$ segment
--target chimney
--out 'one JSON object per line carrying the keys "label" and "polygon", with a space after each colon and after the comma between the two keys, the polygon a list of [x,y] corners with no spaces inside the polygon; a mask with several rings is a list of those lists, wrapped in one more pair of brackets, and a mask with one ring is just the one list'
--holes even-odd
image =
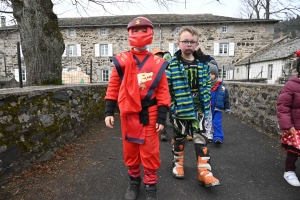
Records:
{"label": "chimney", "polygon": [[1,27],[5,27],[6,25],[6,17],[5,16],[1,16]]}

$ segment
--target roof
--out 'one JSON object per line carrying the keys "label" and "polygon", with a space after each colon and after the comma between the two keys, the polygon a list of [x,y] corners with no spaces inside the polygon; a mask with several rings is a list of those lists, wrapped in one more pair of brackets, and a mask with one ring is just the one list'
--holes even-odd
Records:
{"label": "roof", "polygon": [[291,39],[287,36],[274,43],[266,46],[257,51],[249,56],[246,57],[234,64],[236,65],[234,66],[245,65],[249,62],[249,58],[251,63],[263,62],[264,61],[276,60],[289,57],[294,55],[297,50],[299,50],[300,42],[300,38]]}
{"label": "roof", "polygon": [[151,20],[154,25],[162,24],[196,24],[219,23],[234,23],[232,22],[238,23],[247,22],[270,23],[276,23],[280,21],[280,20],[253,19],[244,19],[220,16],[209,14],[148,14],[146,15],[133,15],[111,16],[88,17],[86,18],[60,18],[59,23],[60,27],[84,26],[122,26],[126,25],[133,19],[140,16],[146,17]]}
{"label": "roof", "polygon": [[[174,24],[185,25],[192,24],[190,25],[198,24],[227,23],[271,23],[275,24],[281,20],[276,20],[272,19],[268,20],[264,19],[243,19],[223,16],[219,16],[210,14],[149,14],[145,15],[125,15],[89,17],[77,18],[59,18],[59,27],[91,27],[95,26],[97,27],[122,26],[126,26],[130,21],[136,17],[141,16],[146,17],[150,19],[154,25]],[[0,27],[0,31],[3,30],[10,30],[19,28],[15,25],[13,26]]]}

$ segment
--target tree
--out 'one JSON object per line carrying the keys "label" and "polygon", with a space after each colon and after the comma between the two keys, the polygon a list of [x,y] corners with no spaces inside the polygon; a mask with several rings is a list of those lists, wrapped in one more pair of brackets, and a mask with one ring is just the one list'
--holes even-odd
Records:
{"label": "tree", "polygon": [[[65,47],[62,35],[60,31],[57,16],[53,11],[53,1],[59,2],[64,0],[0,0],[0,13],[12,13],[17,23],[20,35],[23,55],[27,73],[27,85],[44,85],[61,84],[62,76],[62,56]],[[110,4],[115,4],[116,6],[120,3],[142,4],[142,0],[109,0],[111,1],[103,0],[86,0],[90,3],[101,5],[105,11],[105,5]],[[156,4],[166,7],[172,3],[186,2],[186,0],[178,1],[180,0],[154,0]],[[84,7],[85,5],[83,0],[69,0],[73,5],[78,7],[79,6]],[[215,2],[219,0],[211,0]]]}
{"label": "tree", "polygon": [[240,0],[241,4],[240,10],[239,17],[243,18],[256,19],[270,19],[271,17],[276,18],[284,18],[288,19],[296,16],[300,14],[300,2],[295,0],[284,0],[286,1],[280,0]]}
{"label": "tree", "polygon": [[17,21],[21,40],[23,54],[27,72],[28,73],[27,80],[28,85],[38,85],[61,84],[62,70],[62,55],[64,51],[64,43],[62,35],[59,29],[57,16],[53,11],[53,3],[49,0],[29,0],[25,1],[15,0],[11,0],[12,7],[14,16]]}

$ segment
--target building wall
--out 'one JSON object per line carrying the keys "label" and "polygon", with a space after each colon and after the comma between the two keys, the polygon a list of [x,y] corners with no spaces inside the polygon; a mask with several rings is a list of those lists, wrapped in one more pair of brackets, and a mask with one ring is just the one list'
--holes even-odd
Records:
{"label": "building wall", "polygon": [[[201,48],[205,54],[211,55],[216,59],[220,66],[232,64],[244,57],[256,51],[263,46],[269,44],[272,40],[274,31],[273,24],[252,23],[243,23],[221,24],[220,23],[208,24],[194,25],[199,31],[199,39]],[[76,45],[79,51],[75,57],[67,56],[63,55],[63,67],[70,69],[75,69],[79,66],[83,72],[90,73],[90,64],[92,61],[92,72],[93,82],[102,82],[102,68],[111,69],[112,64],[108,56],[96,56],[97,52],[96,47],[102,44],[110,44],[112,48],[110,57],[130,48],[127,38],[128,33],[126,27],[103,27],[108,30],[106,36],[99,33],[100,28],[84,28],[80,27],[68,28],[61,28],[66,46],[71,45]],[[181,25],[162,25],[154,27],[154,38],[150,50],[154,48],[160,48],[165,51],[175,52],[176,48],[176,43],[178,40],[178,36],[177,32]],[[14,71],[17,67],[16,43],[20,40],[18,31],[14,30],[0,30],[0,51],[3,50],[6,54],[6,62],[9,76],[13,76]],[[232,55],[220,55],[218,52],[218,44],[225,43],[229,45],[229,51]],[[70,37],[68,34],[71,29],[76,31],[75,36]],[[227,34],[221,31],[223,26],[227,26]],[[3,74],[4,66],[0,63],[0,73]],[[23,67],[25,66],[23,62]]]}

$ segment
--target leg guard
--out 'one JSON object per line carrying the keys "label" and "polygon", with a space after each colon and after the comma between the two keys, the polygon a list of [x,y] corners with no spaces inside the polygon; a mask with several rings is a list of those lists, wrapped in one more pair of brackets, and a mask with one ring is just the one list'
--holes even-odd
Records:
{"label": "leg guard", "polygon": [[207,147],[204,145],[199,144],[195,144],[195,149],[197,156],[198,177],[198,179],[201,185],[205,185],[205,187],[208,187],[220,185],[220,184],[219,180],[215,178],[211,172],[211,166],[209,162],[210,160],[210,156]]}
{"label": "leg guard", "polygon": [[176,138],[172,140],[173,145],[173,149],[172,151],[174,155],[173,162],[173,164],[172,175],[177,178],[184,178],[184,150],[185,138]]}

